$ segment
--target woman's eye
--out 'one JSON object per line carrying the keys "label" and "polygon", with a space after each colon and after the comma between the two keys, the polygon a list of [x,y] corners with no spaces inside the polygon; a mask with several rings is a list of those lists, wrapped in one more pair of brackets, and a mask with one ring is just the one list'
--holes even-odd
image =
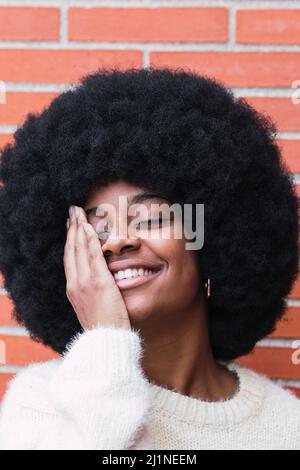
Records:
{"label": "woman's eye", "polygon": [[97,232],[98,238],[103,239],[107,238],[109,234],[109,232],[107,231],[99,231]]}
{"label": "woman's eye", "polygon": [[[135,224],[136,228],[139,230],[146,230],[155,229],[163,226],[170,222],[169,218],[163,217],[157,217],[159,218],[154,218],[140,221]],[[109,234],[110,234],[111,228],[109,223],[103,223],[96,225],[96,226],[95,230],[97,234],[99,239],[104,239],[108,238]]]}
{"label": "woman's eye", "polygon": [[165,223],[166,222],[168,222],[168,220],[169,219],[160,217],[161,218],[146,219],[148,220],[141,221],[136,224],[139,228],[146,229],[156,228],[157,227]]}
{"label": "woman's eye", "polygon": [[110,227],[108,223],[103,223],[105,224],[98,224],[98,226],[96,226],[96,232],[98,236],[100,239],[104,239],[107,238],[110,232]]}

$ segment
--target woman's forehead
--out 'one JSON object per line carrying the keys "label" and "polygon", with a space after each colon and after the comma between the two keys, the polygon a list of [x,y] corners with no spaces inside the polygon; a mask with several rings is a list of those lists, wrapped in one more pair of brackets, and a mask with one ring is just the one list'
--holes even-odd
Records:
{"label": "woman's forehead", "polygon": [[116,209],[120,208],[124,201],[129,205],[135,204],[157,202],[168,202],[168,199],[158,192],[150,191],[143,187],[131,185],[130,183],[125,182],[115,182],[105,186],[94,190],[92,194],[88,199],[83,208],[88,212],[94,212],[94,209],[104,204],[112,204]]}

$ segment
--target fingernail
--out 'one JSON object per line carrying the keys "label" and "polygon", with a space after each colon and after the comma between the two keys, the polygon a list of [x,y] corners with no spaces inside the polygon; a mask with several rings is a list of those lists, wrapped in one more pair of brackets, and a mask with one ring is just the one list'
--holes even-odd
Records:
{"label": "fingernail", "polygon": [[77,217],[77,219],[80,215],[80,208],[78,206],[74,206],[75,208],[75,217]]}
{"label": "fingernail", "polygon": [[74,207],[72,204],[69,208],[69,214],[72,219],[75,215]]}

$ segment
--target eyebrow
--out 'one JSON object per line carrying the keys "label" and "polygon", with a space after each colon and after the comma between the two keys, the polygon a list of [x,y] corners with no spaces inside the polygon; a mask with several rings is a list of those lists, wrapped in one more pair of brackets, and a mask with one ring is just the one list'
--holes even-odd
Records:
{"label": "eyebrow", "polygon": [[[161,195],[151,193],[147,193],[145,192],[143,193],[137,194],[128,198],[130,204],[135,204],[140,203],[147,200],[156,199],[163,199],[169,202],[169,200],[165,197]],[[98,207],[102,205],[100,203],[98,206],[92,207],[85,210],[86,214],[92,214],[97,212]]]}

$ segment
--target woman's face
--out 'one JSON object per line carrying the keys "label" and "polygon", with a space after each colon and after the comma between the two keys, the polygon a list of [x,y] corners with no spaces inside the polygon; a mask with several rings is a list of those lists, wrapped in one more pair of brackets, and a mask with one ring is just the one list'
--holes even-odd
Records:
{"label": "woman's face", "polygon": [[[131,321],[138,322],[151,318],[178,312],[188,309],[190,305],[199,295],[199,274],[195,251],[186,250],[184,232],[180,238],[174,236],[176,225],[182,222],[176,221],[176,217],[170,218],[168,209],[171,204],[164,198],[149,193],[145,188],[131,185],[122,179],[93,191],[83,207],[86,210],[97,207],[98,210],[87,211],[87,219],[97,232],[108,267],[114,276],[127,308]],[[164,204],[159,212],[158,204]]]}

